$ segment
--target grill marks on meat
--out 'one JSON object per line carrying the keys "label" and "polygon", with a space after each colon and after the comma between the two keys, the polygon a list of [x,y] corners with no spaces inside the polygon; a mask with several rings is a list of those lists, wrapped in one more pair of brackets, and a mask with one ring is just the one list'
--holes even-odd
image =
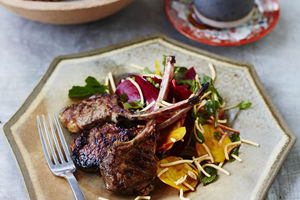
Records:
{"label": "grill marks on meat", "polygon": [[118,141],[113,144],[110,148],[111,153],[107,154],[105,156],[100,164],[100,171],[104,179],[107,189],[111,191],[123,194],[137,194],[146,195],[150,193],[153,189],[153,182],[156,176],[157,166],[157,159],[155,155],[156,147],[156,137],[157,135],[154,130],[155,126],[151,124],[142,130],[138,135],[143,135],[138,141],[134,139],[128,142],[122,142]]}
{"label": "grill marks on meat", "polygon": [[[104,125],[92,128],[87,136],[83,134],[75,140],[73,144],[71,145],[72,157],[77,166],[78,166],[86,171],[95,172],[99,170],[104,179],[106,186],[108,190],[122,194],[140,194],[145,195],[152,191],[153,187],[152,183],[156,176],[157,166],[157,159],[155,155],[156,147],[156,134],[154,130],[155,126],[153,125],[147,126],[143,129],[129,128],[131,129],[120,128],[111,123],[105,123]],[[144,137],[135,137],[138,135]]]}
{"label": "grill marks on meat", "polygon": [[95,95],[79,103],[73,104],[68,106],[60,113],[59,118],[63,126],[67,128],[70,132],[75,133],[80,132],[84,130],[88,130],[98,124],[107,121],[111,121],[117,123],[117,119],[118,115],[122,115],[130,111],[127,111],[118,106],[118,100],[116,95]]}
{"label": "grill marks on meat", "polygon": [[116,141],[126,142],[130,140],[135,137],[137,133],[137,129],[133,128],[127,129],[120,128],[113,124],[109,123],[105,123],[103,126],[99,126],[92,128],[88,134],[82,133],[79,137],[75,139],[73,144],[71,146],[72,158],[77,166],[86,171],[91,172],[95,172],[99,171],[99,167],[100,163],[110,150],[110,149]]}

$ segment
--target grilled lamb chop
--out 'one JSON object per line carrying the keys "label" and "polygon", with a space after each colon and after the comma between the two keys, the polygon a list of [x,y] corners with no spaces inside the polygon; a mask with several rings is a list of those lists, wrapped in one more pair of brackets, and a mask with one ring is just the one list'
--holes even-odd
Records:
{"label": "grilled lamb chop", "polygon": [[157,159],[155,155],[156,151],[156,141],[157,135],[155,132],[155,124],[148,124],[142,131],[138,133],[138,136],[131,140],[127,142],[123,142],[119,140],[114,143],[109,149],[110,153],[107,153],[100,164],[100,172],[104,179],[107,189],[114,192],[122,194],[136,194],[145,195],[150,193],[153,189],[153,181],[156,177],[157,165]]}
{"label": "grilled lamb chop", "polygon": [[95,95],[87,99],[80,102],[81,103],[73,104],[68,106],[60,113],[59,118],[63,126],[67,128],[70,132],[75,133],[80,132],[84,130],[88,130],[98,124],[103,123],[107,121],[111,121],[117,123],[117,116],[125,113],[129,113],[129,111],[122,109],[118,104],[118,100],[116,95],[109,95],[103,94],[105,95]]}
{"label": "grilled lamb chop", "polygon": [[131,129],[121,128],[117,127],[116,124],[108,123],[103,124],[105,125],[93,127],[88,134],[82,133],[79,137],[75,139],[73,144],[70,146],[72,154],[72,158],[76,165],[85,171],[91,172],[95,172],[99,171],[99,164],[107,154],[108,151],[113,144],[117,141],[125,142],[130,140],[136,136],[137,132],[137,128],[129,128]]}
{"label": "grilled lamb chop", "polygon": [[[77,138],[71,146],[72,158],[76,164],[78,166],[88,172],[97,172],[100,166],[100,171],[104,179],[107,189],[118,193],[127,194],[148,194],[153,188],[152,182],[155,178],[157,167],[157,159],[155,155],[156,147],[156,135],[154,129],[154,125],[149,125],[142,129],[131,128],[129,129],[117,127],[116,124],[106,123],[103,125],[98,127],[94,127],[87,136],[84,134]],[[140,137],[136,137],[136,135],[140,135]]]}
{"label": "grilled lamb chop", "polygon": [[63,126],[67,128],[70,132],[75,133],[82,132],[80,131],[88,130],[96,125],[102,124],[105,122],[110,122],[117,123],[120,121],[128,119],[129,120],[148,120],[155,119],[161,116],[167,118],[173,116],[177,110],[181,110],[187,107],[191,107],[195,104],[199,102],[200,96],[204,93],[208,86],[208,84],[206,84],[199,90],[198,94],[192,96],[188,99],[179,102],[170,106],[162,108],[158,108],[153,111],[144,113],[133,114],[128,110],[121,108],[118,104],[116,95],[95,95],[79,103],[70,105],[68,106],[60,113],[59,118]]}

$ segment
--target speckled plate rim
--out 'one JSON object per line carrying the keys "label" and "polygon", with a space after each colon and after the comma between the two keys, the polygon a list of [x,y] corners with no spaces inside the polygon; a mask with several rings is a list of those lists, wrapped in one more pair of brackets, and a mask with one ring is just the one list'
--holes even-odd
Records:
{"label": "speckled plate rim", "polygon": [[248,71],[261,96],[265,102],[272,115],[288,139],[281,151],[277,156],[276,160],[268,174],[268,179],[263,182],[263,186],[258,193],[258,199],[264,199],[265,196],[288,154],[296,141],[296,137],[295,135],[288,126],[271,100],[263,86],[255,70],[254,66],[248,63],[235,60],[220,56],[185,44],[167,37],[162,34],[154,34],[142,37],[110,46],[102,48],[75,54],[65,55],[54,58],[45,74],[43,76],[40,81],[18,110],[3,127],[3,130],[9,144],[14,155],[20,171],[23,176],[23,182],[26,187],[29,199],[37,199],[35,195],[33,186],[29,177],[29,172],[26,170],[24,162],[20,152],[12,135],[11,128],[31,104],[32,102],[37,96],[60,61],[68,59],[87,57],[104,53],[130,46],[132,45],[150,41],[154,41],[159,40],[167,42],[184,49],[219,61],[235,65]]}
{"label": "speckled plate rim", "polygon": [[269,34],[276,26],[279,20],[280,16],[280,5],[278,1],[276,0],[273,0],[277,2],[278,6],[278,11],[273,11],[274,19],[270,24],[267,29],[263,30],[259,34],[249,38],[250,39],[243,39],[235,42],[231,42],[227,40],[226,40],[219,42],[215,42],[210,39],[206,38],[199,38],[187,31],[179,24],[175,22],[170,13],[171,8],[170,7],[170,2],[173,0],[164,0],[164,6],[165,12],[170,22],[175,29],[183,35],[197,42],[209,45],[216,46],[238,46],[248,44],[254,42],[263,38]]}

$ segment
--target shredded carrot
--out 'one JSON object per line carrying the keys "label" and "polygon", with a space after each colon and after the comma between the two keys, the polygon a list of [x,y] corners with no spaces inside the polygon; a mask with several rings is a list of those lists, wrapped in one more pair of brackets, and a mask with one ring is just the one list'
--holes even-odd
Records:
{"label": "shredded carrot", "polygon": [[226,126],[221,124],[218,124],[219,127],[223,129],[227,130],[231,132],[238,133],[239,133],[241,132],[237,130]]}

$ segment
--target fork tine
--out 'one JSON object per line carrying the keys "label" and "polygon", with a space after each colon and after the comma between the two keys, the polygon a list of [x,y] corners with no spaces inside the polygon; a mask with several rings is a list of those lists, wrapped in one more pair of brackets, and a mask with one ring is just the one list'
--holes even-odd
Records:
{"label": "fork tine", "polygon": [[53,137],[57,152],[58,152],[60,160],[61,160],[61,163],[65,163],[66,162],[63,155],[59,144],[57,138],[53,125],[51,117],[49,113],[48,114],[48,118],[50,125],[52,136]]}
{"label": "fork tine", "polygon": [[42,120],[43,124],[46,137],[50,148],[51,152],[54,162],[54,164],[58,164],[59,162],[57,158],[57,156],[53,147],[53,144],[51,139],[50,136],[47,125],[45,118],[44,114],[43,116],[42,114]]}
{"label": "fork tine", "polygon": [[50,158],[49,152],[46,146],[45,141],[44,135],[42,129],[42,127],[39,116],[37,116],[38,131],[40,136],[41,141],[43,150],[47,161],[49,167],[51,168],[53,165],[53,164]]}
{"label": "fork tine", "polygon": [[57,131],[58,130],[60,141],[61,139],[61,143],[64,150],[64,152],[66,156],[68,162],[71,161],[70,153],[68,147],[67,147],[65,139],[63,135],[63,132],[57,118],[56,114],[54,112],[53,116],[54,114],[54,119],[56,127]]}

